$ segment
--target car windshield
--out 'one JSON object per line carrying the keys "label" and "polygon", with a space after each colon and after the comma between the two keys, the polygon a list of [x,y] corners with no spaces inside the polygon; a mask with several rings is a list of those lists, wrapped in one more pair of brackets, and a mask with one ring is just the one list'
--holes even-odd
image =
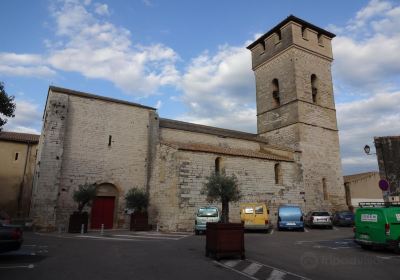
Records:
{"label": "car windshield", "polygon": [[301,216],[302,214],[300,208],[296,207],[283,207],[279,209],[279,214],[281,217],[294,216]]}
{"label": "car windshield", "polygon": [[347,217],[352,217],[353,215],[353,213],[351,212],[340,212],[339,215]]}
{"label": "car windshield", "polygon": [[313,211],[312,216],[330,216],[328,212],[314,212]]}
{"label": "car windshield", "polygon": [[197,216],[200,217],[218,217],[218,210],[215,208],[200,208],[198,211]]}

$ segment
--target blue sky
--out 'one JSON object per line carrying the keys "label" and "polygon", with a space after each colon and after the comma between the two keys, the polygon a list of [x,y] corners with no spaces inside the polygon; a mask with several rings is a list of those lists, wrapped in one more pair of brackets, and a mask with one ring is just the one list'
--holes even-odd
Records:
{"label": "blue sky", "polygon": [[5,130],[40,133],[41,117],[49,84],[132,101],[159,108],[159,116],[227,128],[255,132],[256,122],[254,77],[251,69],[250,52],[244,47],[258,36],[267,31],[289,15],[293,14],[337,34],[333,42],[334,59],[333,70],[335,97],[339,126],[343,169],[345,174],[377,169],[376,157],[364,155],[362,149],[365,144],[373,145],[373,136],[398,135],[400,130],[400,78],[400,5],[398,1],[373,0],[369,1],[187,1],[134,0],[126,1],[62,0],[58,1],[40,0],[35,1],[3,0],[1,4],[0,30],[2,35],[0,47],[0,81],[4,82],[8,93],[16,96],[17,107],[16,116],[6,125]]}

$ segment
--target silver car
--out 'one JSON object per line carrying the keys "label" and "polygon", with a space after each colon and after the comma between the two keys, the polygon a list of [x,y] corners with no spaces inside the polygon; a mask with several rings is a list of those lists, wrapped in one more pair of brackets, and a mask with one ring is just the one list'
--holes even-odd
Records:
{"label": "silver car", "polygon": [[220,212],[218,208],[214,206],[204,206],[206,207],[201,207],[197,210],[195,220],[195,234],[197,235],[202,232],[205,232],[207,222],[212,222],[216,223],[220,221]]}
{"label": "silver car", "polygon": [[332,223],[331,214],[330,216],[329,212],[323,211],[310,211],[306,216],[305,221],[306,225],[311,228],[312,227],[326,227],[331,229],[333,228]]}

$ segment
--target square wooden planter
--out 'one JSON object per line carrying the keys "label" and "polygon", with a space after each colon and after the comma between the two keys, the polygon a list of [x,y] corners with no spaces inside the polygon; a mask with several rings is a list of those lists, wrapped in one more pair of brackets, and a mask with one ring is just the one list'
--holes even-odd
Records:
{"label": "square wooden planter", "polygon": [[242,223],[207,223],[206,232],[206,256],[212,256],[218,260],[224,257],[230,257],[237,256],[241,258],[241,259],[245,259],[244,238],[244,227]]}
{"label": "square wooden planter", "polygon": [[89,217],[87,212],[81,212],[83,213],[75,212],[71,215],[70,216],[69,221],[68,232],[71,233],[80,233],[81,231],[82,223],[84,226],[84,233],[87,233],[88,225],[88,219]]}
{"label": "square wooden planter", "polygon": [[138,212],[136,213],[131,214],[130,229],[132,231],[146,231],[151,230],[151,225],[148,224],[148,215],[149,214],[145,213]]}

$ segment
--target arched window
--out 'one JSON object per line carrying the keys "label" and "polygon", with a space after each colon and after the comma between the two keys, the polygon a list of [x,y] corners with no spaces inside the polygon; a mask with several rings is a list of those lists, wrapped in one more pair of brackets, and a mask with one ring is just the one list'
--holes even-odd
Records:
{"label": "arched window", "polygon": [[314,74],[312,74],[311,77],[311,85],[312,99],[313,103],[317,103],[318,86],[318,80],[316,75]]}
{"label": "arched window", "polygon": [[323,196],[324,200],[328,200],[329,198],[327,187],[326,180],[324,177],[322,180]]}
{"label": "arched window", "polygon": [[273,98],[275,105],[276,106],[280,106],[280,96],[279,83],[278,79],[273,79],[272,84],[273,92],[272,96],[273,94]]}
{"label": "arched window", "polygon": [[274,166],[275,183],[276,184],[277,184],[281,185],[282,183],[282,174],[281,167],[280,163],[276,163]]}
{"label": "arched window", "polygon": [[215,160],[215,173],[220,173],[221,171],[221,158],[219,157],[218,156]]}

